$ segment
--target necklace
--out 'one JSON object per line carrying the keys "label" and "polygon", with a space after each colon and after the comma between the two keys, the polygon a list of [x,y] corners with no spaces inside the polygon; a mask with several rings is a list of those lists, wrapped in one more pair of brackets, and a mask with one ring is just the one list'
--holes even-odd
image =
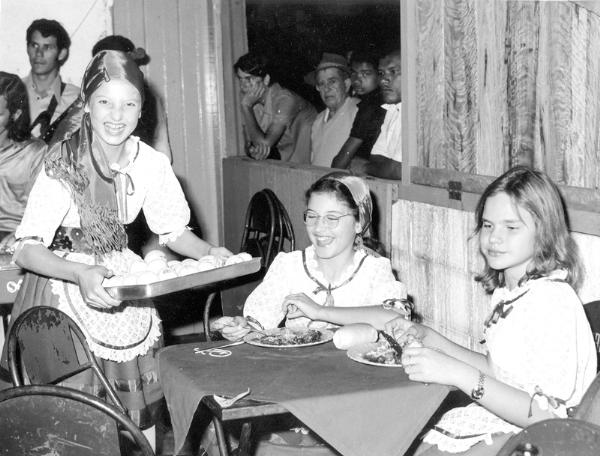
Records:
{"label": "necklace", "polygon": [[313,294],[317,294],[320,292],[326,292],[325,306],[334,306],[334,299],[332,295],[332,291],[341,287],[352,281],[358,271],[361,267],[365,260],[367,255],[362,258],[356,268],[348,278],[340,284],[332,287],[330,283],[327,287],[323,284],[312,275],[309,270],[306,263],[306,254],[304,249],[302,252],[302,257],[303,265],[305,272],[310,279],[318,285],[316,289],[313,292]]}

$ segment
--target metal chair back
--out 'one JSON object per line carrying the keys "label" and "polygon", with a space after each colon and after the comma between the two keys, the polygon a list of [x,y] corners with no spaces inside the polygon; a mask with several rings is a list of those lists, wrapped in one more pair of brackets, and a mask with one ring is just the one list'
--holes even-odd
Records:
{"label": "metal chair back", "polygon": [[574,418],[589,422],[594,424],[600,426],[600,372],[595,378],[586,391],[579,404],[576,408],[572,418]]}
{"label": "metal chair back", "polygon": [[35,385],[55,385],[79,373],[89,369],[96,375],[110,399],[125,414],[125,408],[107,379],[90,349],[80,328],[69,316],[56,308],[45,306],[38,306],[27,310],[16,319],[9,332],[8,339],[8,357],[9,369],[13,385],[20,386],[26,382]]}
{"label": "metal chair back", "polygon": [[503,446],[496,456],[562,456],[566,455],[589,456],[597,456],[600,452],[600,427],[585,421],[570,419],[552,419],[541,421],[532,425],[510,438]]}
{"label": "metal chair back", "polygon": [[[35,386],[31,385],[11,388],[0,392],[0,454],[7,455],[51,454],[65,456],[114,456],[122,454],[120,442],[131,438],[143,456],[155,456],[152,448],[143,434],[130,418],[115,407],[91,395],[73,389],[56,386]],[[119,429],[125,429],[127,437],[122,436]],[[122,453],[129,454],[129,450]]]}

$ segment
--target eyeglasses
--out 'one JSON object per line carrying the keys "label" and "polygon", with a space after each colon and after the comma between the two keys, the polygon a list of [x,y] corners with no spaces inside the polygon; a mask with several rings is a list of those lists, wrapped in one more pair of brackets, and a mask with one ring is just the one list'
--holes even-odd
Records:
{"label": "eyeglasses", "polygon": [[305,225],[310,226],[315,226],[319,220],[322,220],[324,225],[328,228],[334,228],[338,226],[340,219],[346,216],[353,216],[354,214],[350,213],[339,215],[328,214],[321,216],[313,212],[305,211],[303,214],[303,218]]}

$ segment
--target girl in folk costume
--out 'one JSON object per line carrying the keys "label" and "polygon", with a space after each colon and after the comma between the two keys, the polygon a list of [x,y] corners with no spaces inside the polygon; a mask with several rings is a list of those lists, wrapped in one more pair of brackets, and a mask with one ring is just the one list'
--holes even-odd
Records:
{"label": "girl in folk costume", "polygon": [[29,193],[41,166],[46,150],[46,144],[42,141],[31,138],[29,124],[30,120],[26,87],[17,75],[0,71],[0,252],[12,251],[15,240],[14,233],[23,215]]}
{"label": "girl in folk costume", "polygon": [[577,405],[596,374],[596,352],[590,328],[581,303],[574,290],[580,281],[581,274],[577,248],[568,230],[563,204],[557,187],[545,174],[525,167],[515,167],[496,179],[484,192],[476,209],[476,231],[479,236],[480,250],[486,262],[485,271],[477,279],[492,296],[492,310],[484,325],[485,354],[475,352],[454,343],[429,327],[397,318],[385,326],[401,341],[409,335],[421,339],[424,347],[406,347],[401,360],[411,380],[451,385],[470,395],[473,401],[469,406],[452,409],[429,431],[415,454],[428,455],[455,453],[474,455],[495,455],[508,438],[530,424],[549,418],[566,417],[568,408]]}
{"label": "girl in folk costume", "polygon": [[[105,277],[125,274],[132,262],[141,259],[128,249],[123,225],[132,221],[142,209],[150,227],[159,237],[160,242],[182,255],[196,259],[208,254],[224,257],[232,255],[227,249],[213,246],[197,237],[187,227],[191,212],[166,156],[130,135],[137,125],[143,100],[143,76],[137,65],[127,54],[116,51],[102,51],[94,56],[84,75],[81,94],[85,107],[81,128],[70,137],[52,148],[35,183],[21,224],[16,233],[15,261],[28,271],[14,306],[13,319],[26,309],[38,305],[52,305],[69,314],[81,327],[93,352],[101,359],[105,373],[114,385],[131,417],[142,429],[149,428],[149,441],[154,442],[152,409],[162,398],[154,356],[162,341],[160,321],[151,300],[120,302],[112,298],[101,285]],[[72,387],[94,391],[91,376],[79,376]]]}
{"label": "girl in folk costume", "polygon": [[225,337],[232,340],[240,339],[250,331],[246,317],[256,320],[266,329],[275,328],[284,318],[286,326],[294,328],[302,327],[319,328],[332,327],[354,323],[369,323],[380,329],[387,321],[398,315],[393,305],[383,304],[387,300],[403,301],[406,297],[405,285],[395,279],[389,260],[363,245],[363,237],[369,237],[372,213],[372,203],[368,187],[363,179],[341,172],[334,172],[323,177],[314,183],[306,193],[307,207],[304,213],[304,220],[311,245],[304,250],[280,254],[275,258],[262,282],[247,299],[244,308],[244,317],[236,317],[220,330]]}

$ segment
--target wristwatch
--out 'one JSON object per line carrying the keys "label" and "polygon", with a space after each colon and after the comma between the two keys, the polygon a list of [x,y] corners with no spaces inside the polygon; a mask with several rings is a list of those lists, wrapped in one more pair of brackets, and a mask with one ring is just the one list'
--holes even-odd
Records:
{"label": "wristwatch", "polygon": [[479,375],[477,387],[471,390],[471,398],[476,401],[480,400],[483,396],[485,391],[484,388],[484,384],[486,376],[480,371],[479,370]]}

